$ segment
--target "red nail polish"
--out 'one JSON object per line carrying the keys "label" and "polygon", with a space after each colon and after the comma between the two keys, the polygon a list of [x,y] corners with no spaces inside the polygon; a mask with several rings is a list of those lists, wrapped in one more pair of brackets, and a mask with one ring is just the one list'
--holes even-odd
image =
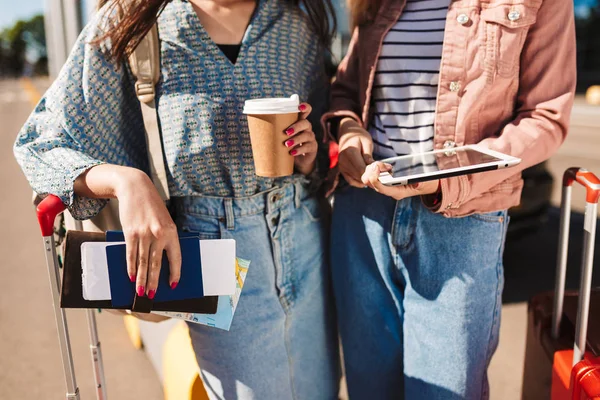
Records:
{"label": "red nail polish", "polygon": [[285,145],[288,147],[292,147],[294,145],[294,141],[293,140],[289,140],[285,142]]}
{"label": "red nail polish", "polygon": [[171,289],[173,290],[177,287],[178,283],[179,282],[173,282],[171,285]]}
{"label": "red nail polish", "polygon": [[155,290],[150,290],[148,293],[148,297],[150,300],[154,299],[156,292]]}
{"label": "red nail polish", "polygon": [[294,156],[298,153],[297,150],[293,150],[289,153],[293,156]]}
{"label": "red nail polish", "polygon": [[305,111],[306,110],[306,106],[303,104],[302,103],[299,107],[300,112],[301,111]]}
{"label": "red nail polish", "polygon": [[295,134],[294,133],[294,129],[293,128],[289,128],[285,131],[288,136],[291,135]]}
{"label": "red nail polish", "polygon": [[140,297],[144,296],[145,291],[145,287],[143,286],[138,286],[137,291],[137,295]]}
{"label": "red nail polish", "polygon": [[130,279],[133,284],[136,280],[136,275],[131,275],[130,278]]}

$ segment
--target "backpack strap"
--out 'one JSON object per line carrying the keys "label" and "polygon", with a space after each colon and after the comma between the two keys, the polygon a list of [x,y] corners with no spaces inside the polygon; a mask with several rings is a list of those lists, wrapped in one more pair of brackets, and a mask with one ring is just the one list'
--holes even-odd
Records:
{"label": "backpack strap", "polygon": [[135,87],[136,94],[139,99],[144,122],[151,177],[162,199],[166,202],[170,197],[168,189],[167,177],[163,153],[162,141],[159,128],[155,99],[155,88],[160,78],[160,51],[157,25],[155,24],[129,57],[129,64],[133,75],[136,80]]}
{"label": "backpack strap", "polygon": [[[157,25],[155,23],[150,30],[129,57],[129,64],[135,81],[135,89],[141,108],[144,123],[151,178],[162,199],[166,201],[170,199],[162,144],[155,101],[155,88],[160,78],[160,48]],[[109,0],[98,0],[97,9],[102,8]]]}

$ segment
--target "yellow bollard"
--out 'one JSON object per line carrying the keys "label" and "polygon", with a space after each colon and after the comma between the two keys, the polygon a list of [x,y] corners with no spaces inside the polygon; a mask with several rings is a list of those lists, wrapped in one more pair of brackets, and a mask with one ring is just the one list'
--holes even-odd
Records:
{"label": "yellow bollard", "polygon": [[600,85],[595,85],[589,87],[586,92],[586,100],[588,104],[595,105],[600,105]]}
{"label": "yellow bollard", "polygon": [[134,347],[139,350],[143,347],[138,319],[131,315],[126,315],[122,318],[124,318],[124,323],[129,337]]}
{"label": "yellow bollard", "polygon": [[163,369],[164,374],[163,389],[165,400],[209,400],[200,377],[197,363],[189,335],[187,326],[183,321],[171,330],[163,348]]}
{"label": "yellow bollard", "polygon": [[21,81],[21,85],[23,89],[26,93],[29,99],[30,104],[34,107],[37,105],[41,98],[41,94],[37,89],[31,80],[32,79],[26,78],[22,78]]}

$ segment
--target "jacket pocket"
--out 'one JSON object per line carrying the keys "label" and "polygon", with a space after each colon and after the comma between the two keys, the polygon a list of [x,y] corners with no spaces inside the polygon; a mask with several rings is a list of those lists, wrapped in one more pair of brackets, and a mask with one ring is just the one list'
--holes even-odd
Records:
{"label": "jacket pocket", "polygon": [[485,64],[487,70],[491,69],[496,71],[500,76],[507,77],[512,77],[516,76],[519,69],[520,57],[529,28],[536,22],[536,17],[539,6],[528,6],[521,4],[508,4],[502,4],[494,5],[481,11],[481,19],[485,24]]}

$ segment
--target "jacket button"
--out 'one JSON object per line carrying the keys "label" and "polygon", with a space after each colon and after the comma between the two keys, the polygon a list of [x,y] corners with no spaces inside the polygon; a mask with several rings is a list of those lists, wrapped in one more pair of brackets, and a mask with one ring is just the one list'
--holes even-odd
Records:
{"label": "jacket button", "polygon": [[444,142],[443,147],[444,149],[448,149],[456,147],[456,143],[455,142],[451,140],[448,140]]}
{"label": "jacket button", "polygon": [[449,88],[451,92],[458,92],[460,89],[460,82],[456,81],[451,81],[453,82],[450,82]]}
{"label": "jacket button", "polygon": [[469,18],[465,13],[458,15],[457,20],[458,23],[462,25],[464,25],[468,23],[469,22]]}
{"label": "jacket button", "polygon": [[521,16],[519,11],[515,10],[509,12],[507,16],[508,19],[512,22],[514,22],[520,19]]}

